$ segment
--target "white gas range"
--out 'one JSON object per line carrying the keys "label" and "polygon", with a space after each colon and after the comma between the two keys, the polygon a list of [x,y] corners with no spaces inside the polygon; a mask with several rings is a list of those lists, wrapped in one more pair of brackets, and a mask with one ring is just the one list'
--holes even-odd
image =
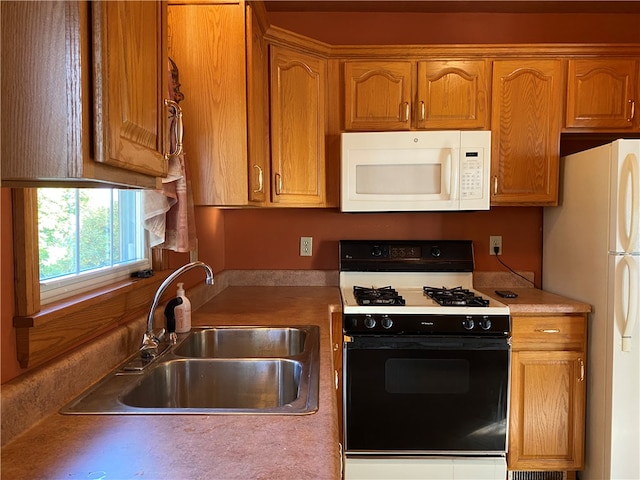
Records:
{"label": "white gas range", "polygon": [[506,460],[510,342],[510,314],[506,305],[473,290],[473,246],[471,241],[392,241],[342,240],[340,244],[340,284],[343,306],[343,391],[345,474],[347,480],[400,478],[413,479],[506,479]]}

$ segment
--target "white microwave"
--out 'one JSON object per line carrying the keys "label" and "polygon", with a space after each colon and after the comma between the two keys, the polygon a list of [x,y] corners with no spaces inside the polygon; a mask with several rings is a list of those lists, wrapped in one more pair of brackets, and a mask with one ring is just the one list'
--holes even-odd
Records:
{"label": "white microwave", "polygon": [[491,131],[404,131],[400,132],[349,132],[341,134],[341,211],[346,212],[438,211],[475,210],[488,210],[491,149]]}

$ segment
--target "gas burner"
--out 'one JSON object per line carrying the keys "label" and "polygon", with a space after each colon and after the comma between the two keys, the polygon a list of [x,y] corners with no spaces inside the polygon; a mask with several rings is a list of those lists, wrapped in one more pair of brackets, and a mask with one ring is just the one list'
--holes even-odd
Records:
{"label": "gas burner", "polygon": [[392,306],[400,306],[405,305],[405,301],[403,297],[398,294],[397,291],[390,286],[376,288],[372,287],[371,288],[367,287],[353,286],[353,292],[358,305]]}
{"label": "gas burner", "polygon": [[442,288],[423,286],[424,294],[431,298],[439,304],[445,306],[458,306],[481,307],[485,307],[489,306],[489,301],[469,290],[461,287],[450,288],[440,287]]}

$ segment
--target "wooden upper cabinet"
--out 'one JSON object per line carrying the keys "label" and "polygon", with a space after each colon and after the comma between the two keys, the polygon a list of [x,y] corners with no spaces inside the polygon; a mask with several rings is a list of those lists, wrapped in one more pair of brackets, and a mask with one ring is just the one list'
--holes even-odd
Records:
{"label": "wooden upper cabinet", "polygon": [[453,61],[444,60],[440,61],[424,61],[418,62],[418,99],[414,113],[416,128],[451,129],[485,129],[489,127],[490,76],[491,64],[489,60],[459,60]]}
{"label": "wooden upper cabinet", "polygon": [[325,59],[278,45],[271,45],[270,50],[271,108],[271,173],[272,191],[271,200],[274,204],[287,205],[324,206],[326,197],[325,160],[325,129],[327,68]]}
{"label": "wooden upper cabinet", "polygon": [[92,2],[95,99],[95,110],[101,113],[95,117],[96,147],[96,161],[154,176],[167,176],[167,162],[164,156],[166,150],[164,130],[164,99],[168,93],[167,83],[168,67],[165,47],[166,23],[166,6],[159,2],[140,1],[114,2]]}
{"label": "wooden upper cabinet", "polygon": [[568,61],[568,73],[566,107],[566,127],[571,128],[626,131],[640,128],[640,112],[636,112],[639,92],[638,61],[634,59],[606,58],[608,59],[573,59]]}
{"label": "wooden upper cabinet", "polygon": [[269,134],[269,69],[268,46],[264,38],[264,26],[256,9],[248,4],[247,9],[247,94],[248,116],[248,190],[249,200],[252,204],[265,205],[269,203],[270,154],[269,147],[270,143]]}
{"label": "wooden upper cabinet", "polygon": [[166,141],[163,98],[166,94],[167,62],[164,38],[166,34],[166,3],[141,1],[119,2],[1,2],[2,33],[2,76],[1,101],[4,119],[1,128],[2,186],[82,186],[95,184],[155,187],[158,177],[166,175],[167,163],[163,154]]}
{"label": "wooden upper cabinet", "polygon": [[492,118],[491,205],[557,205],[559,176],[559,147],[564,98],[563,60],[523,59],[519,60],[496,60],[493,64],[492,103]]}
{"label": "wooden upper cabinet", "polygon": [[413,87],[413,80],[415,76],[415,62],[407,61],[347,61],[344,66],[345,70],[345,130],[409,130],[411,126]]}
{"label": "wooden upper cabinet", "polygon": [[345,130],[365,130],[458,129],[480,129],[489,127],[489,110],[491,62],[487,60],[435,60],[431,61],[346,61],[344,65],[345,79],[344,91],[345,101]]}
{"label": "wooden upper cabinet", "polygon": [[170,5],[168,14],[169,32],[169,55],[178,67],[182,92],[185,98],[180,104],[183,111],[184,132],[183,147],[191,171],[194,205],[224,205],[248,205],[247,103],[245,12],[244,6],[237,4],[222,4]]}

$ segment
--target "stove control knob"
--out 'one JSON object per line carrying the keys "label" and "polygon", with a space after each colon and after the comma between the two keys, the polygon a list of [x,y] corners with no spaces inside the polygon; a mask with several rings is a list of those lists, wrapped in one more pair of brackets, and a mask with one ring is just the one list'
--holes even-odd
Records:
{"label": "stove control knob", "polygon": [[376,320],[370,315],[366,315],[364,321],[364,323],[365,327],[370,329],[375,327],[376,325]]}
{"label": "stove control knob", "polygon": [[381,318],[381,323],[383,327],[383,328],[388,329],[392,327],[393,326],[393,322],[391,318],[387,315],[383,315],[382,320]]}
{"label": "stove control knob", "polygon": [[491,328],[492,324],[492,323],[489,317],[485,316],[480,321],[480,327],[484,330],[488,330]]}
{"label": "stove control knob", "polygon": [[466,317],[466,318],[462,320],[462,324],[463,328],[467,330],[471,330],[474,328],[475,324],[475,323],[472,317]]}
{"label": "stove control knob", "polygon": [[432,257],[440,257],[441,255],[441,251],[439,247],[432,247],[431,251],[430,252]]}

